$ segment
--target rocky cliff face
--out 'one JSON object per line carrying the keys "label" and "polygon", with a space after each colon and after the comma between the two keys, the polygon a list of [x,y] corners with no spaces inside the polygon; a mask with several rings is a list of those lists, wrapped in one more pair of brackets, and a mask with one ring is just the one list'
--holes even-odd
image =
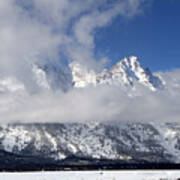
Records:
{"label": "rocky cliff face", "polygon": [[[176,123],[163,123],[159,124],[145,123],[133,123],[130,118],[131,123],[123,122],[110,124],[102,123],[73,123],[55,124],[51,123],[47,124],[18,124],[0,125],[0,161],[5,162],[5,166],[8,167],[17,160],[20,163],[28,165],[34,162],[42,165],[40,161],[56,165],[57,161],[61,164],[71,164],[81,165],[91,163],[96,164],[104,162],[125,163],[143,163],[180,163],[180,124]],[[148,69],[143,69],[136,57],[128,57],[119,62],[109,70],[105,68],[102,72],[97,73],[75,62],[69,65],[69,68],[65,69],[57,68],[53,65],[43,65],[45,66],[35,65],[32,66],[33,77],[38,87],[44,90],[55,92],[53,91],[59,89],[65,92],[72,88],[84,88],[88,86],[95,86],[107,85],[119,86],[123,88],[135,88],[138,84],[153,91],[157,91],[165,88],[165,83],[159,75],[155,75]],[[14,78],[0,78],[0,93],[12,93],[13,98],[13,92],[26,91],[25,85],[21,82]],[[24,96],[18,96],[19,99]]]}
{"label": "rocky cliff face", "polygon": [[116,125],[88,123],[90,124],[66,124],[19,124],[0,126],[0,150],[1,150],[18,155],[24,156],[28,156],[45,158],[49,158],[53,160],[64,160],[72,157],[98,160],[117,160],[132,163],[142,162],[155,163],[169,162],[170,163],[180,163],[180,124],[147,124],[135,123],[127,124],[123,123]]}
{"label": "rocky cliff face", "polygon": [[162,89],[164,84],[161,78],[158,76],[153,75],[151,71],[147,68],[148,69],[143,69],[139,62],[137,57],[132,56],[128,58],[125,58],[119,62],[109,70],[105,69],[100,73],[96,74],[95,72],[84,67],[79,64],[74,62],[75,63],[70,64],[70,67],[72,71],[72,75],[75,88],[80,88],[85,87],[89,85],[93,85],[96,86],[101,84],[118,85],[124,87],[124,86],[128,86],[132,87],[137,83],[142,84],[142,85],[147,87],[152,90],[155,91],[158,89]]}
{"label": "rocky cliff face", "polygon": [[[123,88],[130,87],[134,87],[138,84],[142,85],[148,88],[153,91],[159,90],[164,88],[165,83],[160,76],[155,75],[148,69],[143,69],[137,57],[131,56],[120,61],[110,69],[104,69],[102,72],[98,73],[85,67],[80,64],[76,62],[72,62],[69,67],[65,67],[61,68],[51,64],[41,65],[32,65],[32,79],[40,89],[49,90],[56,90],[58,89],[66,92],[67,91],[72,88],[83,88],[89,86],[96,86],[104,84],[110,85],[114,85],[119,86]],[[0,92],[14,92],[21,91],[26,89],[25,85],[14,77],[0,77]]]}

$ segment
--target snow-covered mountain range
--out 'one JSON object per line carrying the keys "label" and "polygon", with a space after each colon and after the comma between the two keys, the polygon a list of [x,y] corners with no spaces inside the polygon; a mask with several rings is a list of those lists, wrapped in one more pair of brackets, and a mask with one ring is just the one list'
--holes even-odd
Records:
{"label": "snow-covered mountain range", "polygon": [[[28,156],[47,159],[48,158],[54,161],[66,161],[70,162],[69,158],[74,157],[77,163],[81,159],[91,160],[95,162],[99,160],[103,160],[116,161],[130,163],[180,163],[180,124],[164,124],[162,125],[146,123],[147,124],[139,123],[124,123],[111,125],[109,124],[90,123],[84,124],[77,123],[65,124],[54,124],[19,124],[0,126],[0,151],[3,151],[24,157]],[[83,161],[79,163],[83,165]]]}
{"label": "snow-covered mountain range", "polygon": [[[32,73],[33,79],[37,86],[43,89],[49,90],[60,89],[64,91],[67,91],[72,88],[83,88],[87,86],[96,86],[104,84],[113,85],[119,86],[123,88],[126,87],[133,87],[137,84],[143,85],[153,91],[159,90],[164,88],[165,83],[162,78],[158,74],[154,75],[148,68],[143,69],[137,57],[131,56],[120,61],[109,70],[105,69],[99,73],[94,72],[96,71],[91,70],[84,66],[76,62],[72,62],[68,67],[58,68],[54,65],[50,64],[42,65],[32,64]],[[13,77],[0,77],[0,92],[12,92],[25,90],[25,85],[17,79]]]}
{"label": "snow-covered mountain range", "polygon": [[72,75],[75,88],[80,88],[85,87],[89,85],[93,85],[96,86],[102,84],[106,84],[113,85],[113,84],[121,86],[131,86],[133,87],[135,83],[139,83],[145,86],[154,91],[158,89],[162,89],[163,87],[164,82],[162,80],[160,76],[154,75],[152,73],[148,68],[144,69],[142,67],[139,62],[137,57],[133,56],[131,56],[120,61],[109,70],[105,69],[101,72],[97,74],[93,71],[86,68],[75,62],[69,65],[72,71]]}
{"label": "snow-covered mountain range", "polygon": [[[144,120],[144,123],[134,122],[130,119],[131,123],[120,121],[121,117],[117,115],[117,121],[113,123],[108,122],[98,123],[91,122],[84,123],[87,121],[70,123],[69,122],[61,123],[46,123],[14,124],[0,125],[0,169],[9,167],[16,168],[16,164],[20,163],[24,168],[24,162],[27,167],[33,164],[33,167],[44,167],[44,162],[48,167],[65,164],[77,165],[105,163],[135,163],[139,164],[158,163],[180,163],[180,124],[176,123],[151,123]],[[74,88],[85,88],[89,86],[94,87],[93,90],[98,86],[104,87],[117,86],[123,89],[135,89],[139,86],[149,89],[148,92],[153,93],[166,89],[166,83],[160,75],[156,73],[152,73],[149,69],[143,69],[137,57],[131,56],[120,61],[110,69],[106,69],[98,73],[83,66],[76,62],[72,62],[69,67],[63,68],[59,68],[53,65],[47,65],[32,64],[32,78],[40,90],[53,92],[60,89],[65,92]],[[13,97],[13,92],[26,92],[26,85],[18,79],[14,77],[0,77],[0,87],[1,97],[7,92],[11,94],[10,99]],[[3,117],[7,117],[5,113],[7,112],[11,114],[11,109],[14,110],[18,103],[8,110],[5,109],[2,113]],[[43,113],[42,108],[34,114],[34,118],[38,117],[39,112]],[[15,102],[24,96],[19,95],[17,99],[13,98]],[[33,114],[35,111],[27,111],[27,114]],[[48,112],[49,109],[47,105],[44,112]],[[27,118],[25,112],[23,118]],[[3,102],[1,107],[5,108]],[[31,101],[31,96],[27,99]],[[26,102],[23,104],[23,108],[26,104]],[[49,113],[55,113],[54,110]],[[42,120],[37,122],[44,122]]]}

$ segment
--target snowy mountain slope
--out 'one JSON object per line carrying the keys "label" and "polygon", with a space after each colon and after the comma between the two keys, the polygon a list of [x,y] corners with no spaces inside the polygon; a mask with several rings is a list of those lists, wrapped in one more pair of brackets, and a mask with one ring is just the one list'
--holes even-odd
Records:
{"label": "snowy mountain slope", "polygon": [[74,62],[69,65],[71,69],[72,73],[72,79],[74,86],[75,87],[79,88],[88,86],[90,84],[96,85],[96,73],[92,70],[89,71],[86,67],[83,66],[76,62]]}
{"label": "snowy mountain slope", "polygon": [[72,71],[74,86],[78,88],[81,87],[85,87],[88,85],[93,85],[95,86],[101,84],[110,84],[110,85],[114,84],[122,86],[129,86],[133,87],[135,82],[137,82],[145,86],[154,91],[158,89],[162,89],[164,87],[164,83],[161,78],[157,76],[152,74],[150,70],[148,68],[144,70],[140,64],[137,57],[133,56],[132,56],[128,58],[125,58],[117,63],[115,66],[113,66],[111,70],[104,69],[101,73],[97,74],[94,71],[90,70],[90,71],[85,67],[84,67],[79,64],[74,62],[75,63],[70,64],[70,67]]}
{"label": "snowy mountain slope", "polygon": [[73,178],[73,180],[85,180],[83,179],[90,180],[123,180],[135,180],[133,179],[140,180],[178,180],[180,176],[180,172],[178,170],[170,171],[171,170],[165,171],[164,170],[158,171],[130,171],[124,170],[126,171],[105,171],[107,170],[102,171],[96,170],[98,171],[74,171],[76,172],[71,171],[67,172],[61,171],[52,172],[48,172],[40,171],[42,172],[16,173],[11,173],[3,172],[5,173],[0,173],[0,179],[7,180],[57,180],[61,179],[68,180]]}
{"label": "snowy mountain slope", "polygon": [[[0,169],[10,165],[15,162],[20,163],[24,168],[24,162],[29,165],[33,162],[38,166],[41,162],[46,163],[52,167],[51,165],[55,166],[57,161],[64,164],[70,163],[74,165],[83,165],[89,163],[93,163],[97,164],[101,162],[126,163],[180,163],[180,125],[176,123],[163,123],[159,124],[147,123],[121,123],[106,124],[94,123],[73,123],[55,124],[51,123],[47,124],[16,124],[0,125]],[[136,57],[130,57],[124,59],[116,64],[111,70],[106,69],[98,74],[75,62],[69,65],[69,68],[62,69],[50,64],[46,65],[33,65],[32,69],[34,81],[40,89],[51,91],[59,89],[65,92],[72,88],[84,88],[88,86],[99,86],[105,84],[119,86],[126,89],[126,87],[132,89],[137,87],[137,85],[144,86],[153,91],[160,90],[166,88],[165,83],[161,77],[152,73],[149,69],[143,69]],[[25,85],[21,82],[14,78],[5,78],[0,77],[0,93],[10,92],[10,93],[26,91]],[[5,108],[5,115],[11,111],[10,104],[15,101],[21,102],[23,95],[17,96],[13,94],[7,97],[2,95],[5,99],[1,106],[2,109]],[[34,113],[34,108],[32,112],[28,111],[27,115]],[[22,120],[26,120],[26,115]],[[39,122],[44,122],[41,118]],[[47,113],[49,109],[47,105]],[[23,105],[26,105],[26,100]],[[15,108],[15,113],[18,112]],[[125,90],[125,97],[127,93]],[[178,92],[178,88],[175,92]],[[22,111],[20,106],[20,112]]]}
{"label": "snowy mountain slope", "polygon": [[180,148],[179,144],[180,140],[180,125],[174,124],[165,124],[159,125],[134,123],[128,124],[122,123],[117,125],[101,124],[79,124],[81,123],[71,124],[15,124],[0,126],[0,151],[4,151],[24,156],[31,156],[45,158],[49,158],[55,160],[63,160],[73,156],[80,158],[97,159],[116,160],[130,162],[140,162],[159,163],[163,162],[180,163]]}
{"label": "snowy mountain slope", "polygon": [[[42,65],[34,64],[32,66],[33,81],[35,81],[37,87],[41,89],[50,90],[55,90],[59,89],[66,92],[73,87],[78,88],[83,88],[89,85],[97,86],[101,84],[116,85],[123,87],[121,88],[128,87],[135,87],[137,83],[147,87],[151,90],[154,91],[164,88],[165,84],[161,77],[153,74],[148,68],[144,70],[140,64],[137,57],[131,56],[120,61],[114,66],[110,70],[104,69],[101,73],[96,73],[92,70],[90,70],[76,62],[69,64],[69,67],[56,67],[55,65],[49,64]],[[0,79],[0,92],[14,92],[18,91],[27,90],[24,84],[14,77],[10,78],[4,77]]]}
{"label": "snowy mountain slope", "polygon": [[72,79],[70,70],[67,68],[66,67],[62,68],[55,67],[55,66],[51,64],[46,64],[48,65],[33,65],[32,72],[33,70],[35,80],[36,80],[37,85],[38,85],[44,89],[51,90],[59,89],[65,91],[70,90],[68,89],[72,88]]}

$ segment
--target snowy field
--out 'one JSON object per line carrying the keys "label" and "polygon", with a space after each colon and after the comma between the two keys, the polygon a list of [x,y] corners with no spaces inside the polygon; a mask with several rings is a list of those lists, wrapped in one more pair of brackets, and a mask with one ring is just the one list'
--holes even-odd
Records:
{"label": "snowy field", "polygon": [[26,173],[0,173],[0,180],[159,180],[163,179],[164,180],[177,180],[180,176],[180,171],[77,171],[75,172],[46,172]]}

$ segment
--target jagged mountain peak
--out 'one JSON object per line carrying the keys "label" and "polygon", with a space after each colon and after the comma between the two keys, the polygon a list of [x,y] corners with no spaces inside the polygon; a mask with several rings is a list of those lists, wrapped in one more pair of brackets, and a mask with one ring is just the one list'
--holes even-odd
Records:
{"label": "jagged mountain peak", "polygon": [[74,62],[69,65],[69,66],[72,72],[72,79],[74,86],[75,87],[80,88],[88,86],[90,84],[96,85],[96,73],[92,70],[86,69],[88,68],[76,62]]}
{"label": "jagged mountain peak", "polygon": [[136,56],[132,56],[128,58],[126,57],[115,65],[112,69],[111,71],[113,75],[113,79],[114,79],[122,84],[129,85],[133,86],[134,82],[138,82],[143,85],[154,91],[158,89],[162,89],[163,87],[163,83],[161,79],[153,74],[150,70],[149,68],[143,69],[137,57]]}
{"label": "jagged mountain peak", "polygon": [[[65,91],[67,91],[73,87],[78,88],[83,88],[89,86],[97,86],[102,84],[115,85],[123,87],[136,87],[136,84],[140,84],[147,87],[152,90],[155,91],[164,87],[164,83],[161,77],[155,75],[151,72],[149,68],[143,69],[137,57],[135,56],[129,56],[131,57],[126,57],[120,61],[115,64],[111,69],[105,69],[98,73],[91,69],[77,62],[73,62],[67,67],[62,66],[62,67],[57,66],[52,64],[43,64],[45,65],[33,64],[32,67],[32,71],[33,77],[37,87],[48,90],[54,90],[59,89]],[[25,90],[26,88],[24,84],[20,82],[14,77],[10,79],[4,79],[0,78],[0,92],[12,92],[21,90]]]}
{"label": "jagged mountain peak", "polygon": [[93,85],[96,86],[100,84],[110,84],[110,85],[114,84],[122,86],[134,86],[134,83],[138,82],[138,83],[143,85],[154,91],[159,88],[163,88],[163,83],[161,79],[153,74],[147,67],[147,69],[143,69],[138,59],[138,57],[134,56],[129,56],[131,57],[126,57],[117,63],[109,70],[105,69],[101,72],[96,74],[93,70],[89,70],[85,67],[81,65],[76,62],[73,62],[70,66],[70,67],[72,71],[72,75],[73,79],[74,87],[80,88],[85,87],[89,85]]}
{"label": "jagged mountain peak", "polygon": [[136,69],[137,67],[141,67],[140,63],[137,56],[129,56],[131,57],[126,57],[118,62],[117,61],[116,66],[123,66],[121,65],[131,68]]}
{"label": "jagged mountain peak", "polygon": [[58,68],[55,66],[51,64],[41,65],[36,65],[38,64],[34,65],[33,66],[32,71],[33,71],[36,82],[40,87],[50,90],[51,89],[60,89],[64,91],[66,91],[70,88],[72,87],[72,79],[70,70],[66,68]]}

